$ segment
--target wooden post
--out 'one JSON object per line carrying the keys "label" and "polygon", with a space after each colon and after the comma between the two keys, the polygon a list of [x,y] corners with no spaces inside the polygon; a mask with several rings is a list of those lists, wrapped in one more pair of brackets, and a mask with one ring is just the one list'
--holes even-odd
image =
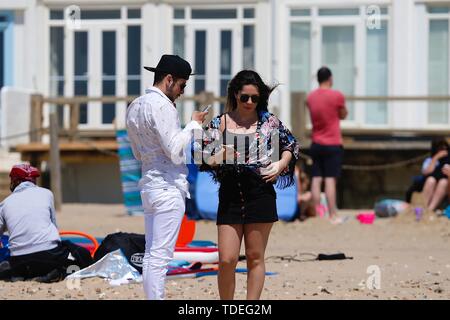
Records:
{"label": "wooden post", "polygon": [[206,106],[211,104],[214,103],[214,93],[205,91],[203,91],[197,95],[197,97],[196,101],[198,104],[195,109],[198,111],[202,111],[199,109],[206,107]]}
{"label": "wooden post", "polygon": [[61,166],[60,159],[60,155],[58,133],[58,125],[57,112],[50,113],[50,165],[51,185],[51,189],[54,195],[55,210],[60,211],[62,202]]}
{"label": "wooden post", "polygon": [[38,94],[31,95],[31,99],[30,108],[31,106],[30,115],[30,142],[41,142],[42,136],[42,131],[41,133],[42,128],[43,116],[43,96]]}
{"label": "wooden post", "polygon": [[205,92],[205,104],[208,105],[213,104],[214,102],[214,93],[212,92]]}
{"label": "wooden post", "polygon": [[306,92],[293,92],[291,96],[291,116],[292,134],[299,139],[301,144],[304,145],[306,138]]}
{"label": "wooden post", "polygon": [[78,103],[71,103],[70,106],[70,127],[69,138],[70,140],[74,140],[78,132],[78,128],[80,112],[80,104]]}

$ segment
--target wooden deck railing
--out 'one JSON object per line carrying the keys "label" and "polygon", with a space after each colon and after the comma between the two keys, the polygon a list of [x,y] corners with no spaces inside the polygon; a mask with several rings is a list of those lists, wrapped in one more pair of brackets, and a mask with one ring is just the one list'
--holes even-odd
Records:
{"label": "wooden deck railing", "polygon": [[[58,131],[60,136],[66,137],[70,140],[74,140],[79,136],[92,137],[96,137],[104,135],[109,136],[114,136],[115,134],[112,130],[108,131],[103,129],[85,129],[79,130],[80,106],[83,104],[87,104],[91,102],[108,103],[126,102],[128,104],[134,100],[137,96],[128,96],[120,97],[116,96],[94,97],[83,96],[67,97],[45,97],[37,94],[31,97],[30,133],[30,142],[41,142],[43,134],[49,133],[49,129],[44,126],[44,119],[46,115],[44,113],[44,104],[54,105],[58,108],[63,108],[68,105],[69,111],[69,128],[62,127]],[[223,103],[227,100],[223,97],[215,97],[213,93],[209,92],[203,92],[193,96],[183,96],[178,99],[177,103],[185,101],[192,101],[202,105],[208,105],[216,102]]]}
{"label": "wooden deck railing", "polygon": [[[446,129],[421,128],[406,129],[398,128],[376,128],[372,127],[364,128],[349,128],[343,127],[341,132],[345,135],[355,135],[380,136],[397,135],[420,136],[433,136],[437,135],[442,136],[450,136],[450,123]],[[291,121],[293,134],[298,137],[302,141],[307,141],[310,130],[307,125],[309,116],[306,105],[307,94],[304,92],[293,92],[291,95]],[[450,102],[450,96],[346,96],[345,98],[347,102],[354,102],[358,101],[367,102],[403,102],[407,101],[420,102],[438,102],[445,101]]]}
{"label": "wooden deck railing", "polygon": [[[79,129],[80,105],[91,102],[108,103],[124,102],[129,103],[137,97],[131,96],[118,97],[114,96],[96,97],[79,96],[67,98],[63,97],[44,97],[41,95],[33,95],[31,101],[30,138],[30,142],[41,142],[43,134],[49,133],[48,128],[44,128],[44,104],[50,104],[55,105],[60,108],[64,106],[69,106],[69,124],[67,128],[63,127],[58,130],[60,136],[67,137],[70,142],[78,137],[114,137],[114,130],[96,129]],[[367,135],[371,136],[376,135],[384,136],[396,134],[402,135],[419,136],[448,135],[450,130],[446,129],[423,128],[403,129],[380,127],[352,128],[343,126],[342,131],[344,135]],[[292,132],[304,142],[310,133],[307,123],[308,123],[309,115],[306,109],[306,100],[307,94],[304,92],[293,92],[291,95],[291,109],[290,111]],[[363,96],[345,96],[347,102],[403,102],[407,101],[420,102],[429,102],[450,101],[450,96]],[[193,101],[201,105],[207,105],[216,102],[225,103],[226,97],[216,97],[212,92],[203,92],[194,96],[182,96],[177,102]]]}

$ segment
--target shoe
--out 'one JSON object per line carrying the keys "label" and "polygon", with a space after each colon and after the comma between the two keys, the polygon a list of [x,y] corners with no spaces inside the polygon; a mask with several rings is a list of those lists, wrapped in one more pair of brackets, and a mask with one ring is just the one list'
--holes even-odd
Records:
{"label": "shoe", "polygon": [[44,283],[51,283],[58,282],[64,279],[64,276],[62,272],[58,269],[54,269],[46,275],[37,277],[30,279],[33,281]]}

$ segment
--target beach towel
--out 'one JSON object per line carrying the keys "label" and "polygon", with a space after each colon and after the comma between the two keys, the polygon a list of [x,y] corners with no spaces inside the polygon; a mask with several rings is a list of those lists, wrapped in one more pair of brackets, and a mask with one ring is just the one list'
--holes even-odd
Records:
{"label": "beach towel", "polygon": [[118,153],[120,161],[120,166],[121,180],[124,203],[126,210],[129,215],[142,215],[144,211],[142,205],[140,193],[140,189],[138,184],[141,177],[141,162],[135,159],[133,154],[127,132],[126,130],[118,130],[116,133],[116,137],[118,145]]}

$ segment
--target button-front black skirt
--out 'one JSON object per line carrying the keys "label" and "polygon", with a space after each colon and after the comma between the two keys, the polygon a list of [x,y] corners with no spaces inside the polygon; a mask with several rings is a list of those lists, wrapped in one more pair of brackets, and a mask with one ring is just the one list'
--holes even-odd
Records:
{"label": "button-front black skirt", "polygon": [[222,179],[219,191],[219,204],[217,218],[217,224],[238,224],[261,223],[270,223],[278,220],[276,205],[276,194],[272,183],[267,183],[256,173],[249,169],[244,169],[232,175],[228,175]]}

